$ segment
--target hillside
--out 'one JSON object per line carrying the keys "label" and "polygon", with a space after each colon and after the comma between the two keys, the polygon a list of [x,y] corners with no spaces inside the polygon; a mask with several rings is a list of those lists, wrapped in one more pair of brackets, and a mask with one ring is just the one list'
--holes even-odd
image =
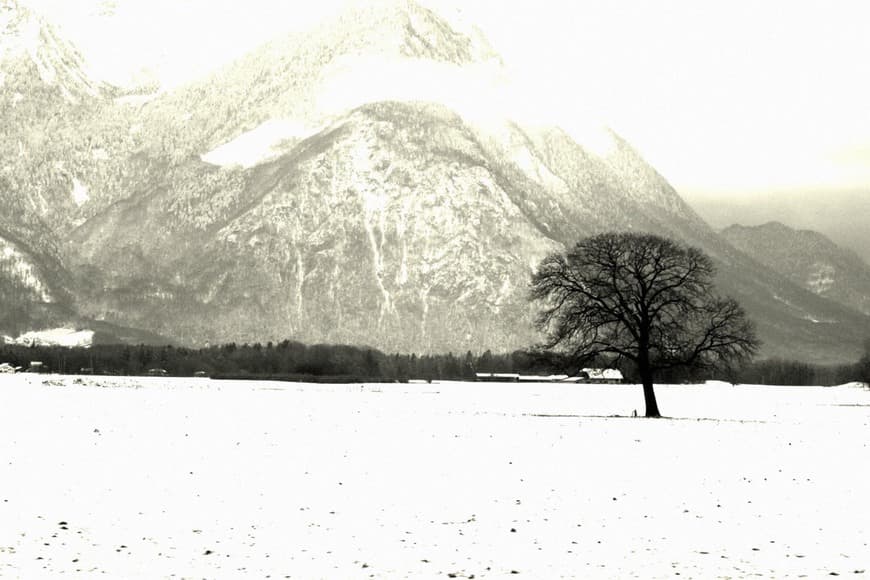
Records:
{"label": "hillside", "polygon": [[870,315],[870,266],[853,251],[840,247],[827,237],[815,231],[794,229],[777,222],[770,222],[763,225],[751,227],[733,225],[723,230],[722,234],[728,241],[760,262],[812,292]]}

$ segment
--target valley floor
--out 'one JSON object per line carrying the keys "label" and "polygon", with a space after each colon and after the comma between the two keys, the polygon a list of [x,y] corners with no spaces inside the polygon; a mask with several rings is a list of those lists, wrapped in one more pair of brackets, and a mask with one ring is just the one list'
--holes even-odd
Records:
{"label": "valley floor", "polygon": [[10,375],[0,377],[0,577],[165,578],[430,578],[524,578],[785,577],[870,574],[870,391],[854,386],[828,388],[735,386],[718,384],[658,387],[660,408],[673,419],[630,418],[633,410],[642,415],[642,395],[638,386],[471,384],[312,385],[283,383],[218,382],[201,379],[71,377]]}

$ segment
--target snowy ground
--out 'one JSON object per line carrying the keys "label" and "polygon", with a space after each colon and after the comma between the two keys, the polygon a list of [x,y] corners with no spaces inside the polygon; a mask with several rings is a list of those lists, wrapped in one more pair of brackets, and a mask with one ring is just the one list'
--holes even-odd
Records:
{"label": "snowy ground", "polygon": [[639,386],[460,384],[339,386],[278,383],[213,382],[203,379],[64,377],[11,375],[0,377],[0,577],[214,578],[521,577],[786,577],[870,574],[870,391],[854,386],[827,388],[678,386],[658,388],[661,410],[676,419],[650,420],[629,417],[643,403]]}

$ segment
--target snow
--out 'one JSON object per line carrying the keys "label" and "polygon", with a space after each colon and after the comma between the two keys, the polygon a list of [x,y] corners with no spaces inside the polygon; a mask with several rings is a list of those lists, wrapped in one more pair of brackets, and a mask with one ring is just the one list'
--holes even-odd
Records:
{"label": "snow", "polygon": [[821,294],[831,289],[837,283],[837,271],[834,266],[823,262],[817,262],[812,265],[812,270],[808,275],[806,284],[810,290],[817,294]]}
{"label": "snow", "polygon": [[98,161],[105,161],[111,159],[108,153],[105,149],[101,148],[94,148],[91,152],[91,156],[93,160]]}
{"label": "snow", "polygon": [[515,571],[523,578],[587,577],[789,577],[851,574],[870,565],[868,545],[870,391],[854,387],[764,387],[715,384],[658,387],[660,407],[675,419],[651,420],[629,416],[643,406],[639,386],[464,383],[364,385],[219,382],[202,379],[127,378],[6,375],[0,383],[0,576],[21,577],[212,577],[387,578],[444,576],[502,579]]}
{"label": "snow", "polygon": [[582,370],[590,379],[597,380],[608,380],[621,381],[623,380],[623,376],[620,370],[616,369],[585,368],[584,368]]}
{"label": "snow", "polygon": [[17,246],[4,238],[0,237],[0,263],[3,267],[7,275],[15,278],[32,290],[41,301],[47,303],[54,302],[49,289],[41,280],[37,267],[30,261],[29,257],[19,250]]}
{"label": "snow", "polygon": [[71,192],[71,195],[75,204],[80,207],[90,199],[88,187],[76,178],[73,178],[73,188]]}
{"label": "snow", "polygon": [[310,136],[313,132],[305,128],[301,123],[284,119],[272,119],[201,156],[202,160],[213,165],[224,166],[240,166],[246,168],[252,167],[269,159],[279,153],[275,148],[283,142],[292,139],[301,139]]}
{"label": "snow", "polygon": [[39,345],[73,347],[87,347],[91,345],[93,341],[94,330],[78,330],[67,328],[55,328],[36,331],[30,331],[22,334],[16,338],[9,337],[5,337],[6,342],[23,345]]}

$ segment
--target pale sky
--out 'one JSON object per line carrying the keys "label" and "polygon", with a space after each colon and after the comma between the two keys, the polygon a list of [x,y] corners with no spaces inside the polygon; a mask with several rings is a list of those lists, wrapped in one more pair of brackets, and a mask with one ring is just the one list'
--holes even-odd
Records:
{"label": "pale sky", "polygon": [[500,2],[481,2],[475,6],[476,13],[493,15],[490,36],[504,55],[526,77],[557,99],[556,107],[569,114],[575,101],[587,101],[611,126],[639,148],[658,170],[685,194],[746,192],[864,185],[870,188],[870,1],[751,1],[705,2],[700,0],[577,2],[538,0],[499,10]]}
{"label": "pale sky", "polygon": [[[525,96],[563,119],[566,126],[592,113],[630,141],[685,197],[744,196],[769,191],[870,188],[870,12],[867,0],[732,0],[724,3],[695,0],[644,1],[640,0],[580,1],[426,0],[461,14],[478,25],[501,54],[516,84],[529,92]],[[317,2],[185,0],[27,0],[60,22],[104,71],[163,61],[162,76],[169,85],[181,82],[210,63],[230,58],[287,28],[304,25],[341,0],[321,0]],[[119,6],[112,24],[99,14],[104,5]]]}

